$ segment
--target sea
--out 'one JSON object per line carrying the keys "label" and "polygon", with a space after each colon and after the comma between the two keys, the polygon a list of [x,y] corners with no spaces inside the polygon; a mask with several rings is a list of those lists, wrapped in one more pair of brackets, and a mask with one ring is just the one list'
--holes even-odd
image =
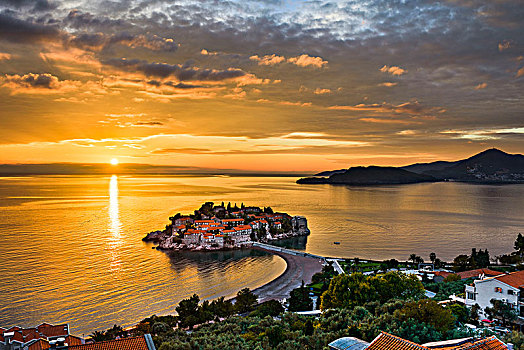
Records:
{"label": "sea", "polygon": [[43,322],[69,324],[73,334],[87,336],[95,330],[107,329],[115,324],[129,326],[151,315],[173,314],[179,301],[194,294],[203,299],[234,296],[238,290],[247,287],[253,289],[274,279],[286,269],[283,258],[251,250],[241,250],[226,252],[164,252],[155,250],[153,244],[141,240],[149,231],[163,229],[169,222],[169,217],[179,212],[188,214],[207,201],[262,206],[271,206],[273,210],[306,217],[312,234],[307,238],[283,243],[304,251],[325,256],[382,260],[393,258],[405,261],[412,252],[427,260],[432,251],[441,259],[450,261],[458,254],[469,254],[472,248],[489,250],[492,257],[512,251],[517,234],[524,231],[524,185],[485,185],[450,182],[387,186],[359,187],[324,185],[297,185],[295,177],[219,176],[44,176],[0,177],[0,327],[37,325]]}

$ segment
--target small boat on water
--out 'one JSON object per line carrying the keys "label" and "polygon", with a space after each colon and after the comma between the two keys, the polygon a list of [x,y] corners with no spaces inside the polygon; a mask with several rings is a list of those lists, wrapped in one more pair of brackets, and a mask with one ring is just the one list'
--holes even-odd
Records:
{"label": "small boat on water", "polygon": [[333,244],[338,245],[341,243],[337,241],[336,241],[334,242],[333,243]]}

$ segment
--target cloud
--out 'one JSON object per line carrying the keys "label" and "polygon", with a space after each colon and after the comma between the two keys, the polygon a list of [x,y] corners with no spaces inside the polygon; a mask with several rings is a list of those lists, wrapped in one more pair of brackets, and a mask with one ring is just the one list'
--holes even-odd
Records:
{"label": "cloud", "polygon": [[524,67],[523,67],[519,69],[516,74],[516,77],[519,77],[524,76]]}
{"label": "cloud", "polygon": [[2,0],[0,3],[3,3],[5,5],[11,6],[18,9],[31,7],[33,12],[37,12],[51,10],[55,9],[58,5],[54,2],[51,2],[47,0]]}
{"label": "cloud", "polygon": [[30,73],[23,75],[6,75],[0,79],[0,85],[10,89],[12,94],[25,93],[39,93],[46,94],[66,92],[77,89],[82,83],[78,81],[64,80],[59,80],[57,77],[47,73],[40,74],[36,73]]}
{"label": "cloud", "polygon": [[481,83],[477,85],[476,85],[474,89],[477,90],[485,89],[488,85],[488,84],[484,82],[485,83]]}
{"label": "cloud", "polygon": [[258,55],[254,55],[249,57],[250,60],[258,62],[259,65],[265,65],[267,66],[274,65],[286,62],[294,64],[298,66],[304,67],[313,66],[311,67],[321,68],[327,65],[329,62],[324,60],[320,57],[315,57],[304,54],[299,56],[287,58],[283,56],[281,56],[274,54],[259,57]]}
{"label": "cloud", "polygon": [[427,107],[422,105],[417,101],[410,101],[412,102],[407,102],[396,105],[384,102],[383,103],[367,104],[359,104],[352,106],[331,106],[327,109],[335,110],[358,111],[366,111],[384,113],[394,112],[399,114],[404,113],[415,115],[420,115],[430,113],[444,113],[445,109],[441,107]]}
{"label": "cloud", "polygon": [[83,34],[73,35],[68,39],[66,45],[77,47],[83,49],[99,51],[116,44],[127,46],[131,48],[135,48],[140,47],[149,49],[155,51],[175,51],[180,45],[176,44],[173,39],[160,37],[155,35],[150,36],[142,35],[134,35],[127,33],[121,33],[113,35],[108,35],[101,33],[81,33]]}
{"label": "cloud", "polygon": [[404,69],[397,66],[389,66],[385,65],[379,70],[382,72],[392,74],[390,75],[400,76],[408,72],[408,71]]}
{"label": "cloud", "polygon": [[0,39],[1,39],[16,43],[30,43],[50,41],[54,41],[60,39],[63,34],[57,25],[45,25],[31,21],[22,20],[11,16],[7,12],[2,12],[0,15]]}
{"label": "cloud", "polygon": [[397,85],[399,83],[395,82],[385,82],[378,84],[378,86],[387,87],[392,87]]}
{"label": "cloud", "polygon": [[332,91],[330,89],[326,88],[317,88],[314,90],[314,94],[320,95],[325,94],[330,94]]}
{"label": "cloud", "polygon": [[12,55],[8,53],[4,53],[0,52],[0,61],[3,60],[9,60],[11,59]]}
{"label": "cloud", "polygon": [[393,119],[385,119],[369,117],[370,118],[360,118],[359,120],[366,122],[372,123],[389,124],[419,124],[422,122],[418,121],[409,120]]}
{"label": "cloud", "polygon": [[262,57],[260,57],[256,55],[249,57],[250,60],[257,61],[259,65],[273,65],[284,62],[287,59],[283,56],[279,56],[274,54],[270,55],[266,55]]}
{"label": "cloud", "polygon": [[211,154],[215,153],[210,149],[204,148],[191,148],[187,147],[189,148],[159,148],[155,149],[150,152],[152,154],[170,154],[174,153],[189,154]]}
{"label": "cloud", "polygon": [[321,68],[328,65],[328,61],[323,60],[321,57],[315,57],[305,54],[296,57],[292,57],[287,60],[289,62],[298,65],[296,66],[306,67],[310,66],[318,68]]}
{"label": "cloud", "polygon": [[498,44],[498,50],[501,52],[510,48],[513,46],[512,41],[508,40],[503,40],[502,42]]}
{"label": "cloud", "polygon": [[140,72],[148,76],[152,76],[162,78],[166,78],[170,76],[174,76],[180,81],[220,81],[238,78],[246,75],[246,72],[240,69],[234,68],[228,68],[224,70],[208,69],[204,69],[177,64],[158,63],[154,62],[150,63],[144,60],[133,59],[129,60],[124,58],[118,59],[113,58],[102,62],[105,64],[122,70]]}
{"label": "cloud", "polygon": [[218,52],[211,52],[205,49],[202,49],[200,52],[201,55],[210,56],[214,56],[218,55]]}

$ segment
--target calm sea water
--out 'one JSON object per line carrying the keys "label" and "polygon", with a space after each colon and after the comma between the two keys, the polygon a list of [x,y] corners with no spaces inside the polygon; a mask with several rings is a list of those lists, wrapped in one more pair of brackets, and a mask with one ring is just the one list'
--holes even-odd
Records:
{"label": "calm sea water", "polygon": [[524,231],[524,185],[493,186],[452,183],[421,184],[398,186],[362,187],[296,185],[293,178],[262,177],[184,176],[157,177],[103,176],[39,176],[0,179],[0,325],[35,325],[42,322],[69,322],[75,333],[80,334],[118,324],[129,325],[149,315],[173,313],[178,301],[196,292],[203,298],[234,295],[242,287],[255,288],[275,278],[286,268],[281,258],[248,250],[222,253],[165,253],[154,250],[140,239],[149,231],[163,228],[168,222],[168,217],[177,212],[189,213],[205,201],[228,201],[253,205],[269,205],[278,210],[307,217],[312,232],[307,241],[306,251],[320,255],[382,259],[389,258],[406,259],[411,252],[426,257],[433,251],[443,259],[450,259],[461,253],[469,253],[472,247],[489,250],[492,255],[510,251],[517,233]]}

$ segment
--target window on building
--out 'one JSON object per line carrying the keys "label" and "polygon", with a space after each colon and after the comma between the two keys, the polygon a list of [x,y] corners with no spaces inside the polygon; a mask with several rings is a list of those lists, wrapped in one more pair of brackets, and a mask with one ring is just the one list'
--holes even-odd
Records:
{"label": "window on building", "polygon": [[503,292],[502,288],[498,287],[495,287],[494,291],[497,293],[502,293]]}
{"label": "window on building", "polygon": [[467,299],[472,300],[476,300],[475,293],[471,292],[467,292]]}
{"label": "window on building", "polygon": [[512,290],[508,290],[507,293],[509,295],[514,295],[514,291]]}

